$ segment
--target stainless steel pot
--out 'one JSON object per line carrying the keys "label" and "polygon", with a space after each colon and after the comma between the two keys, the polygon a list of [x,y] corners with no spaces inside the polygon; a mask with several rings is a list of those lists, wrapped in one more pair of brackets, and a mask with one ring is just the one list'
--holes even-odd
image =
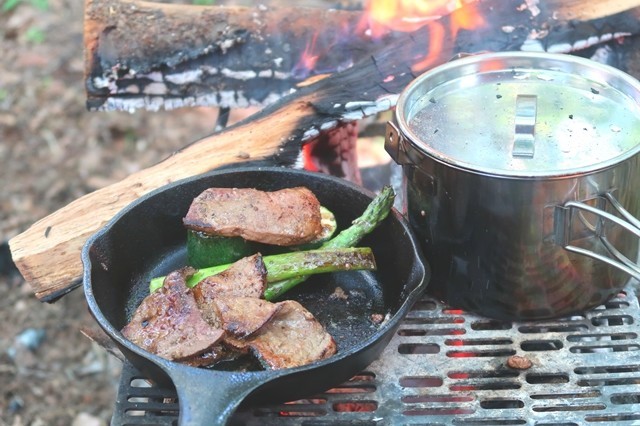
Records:
{"label": "stainless steel pot", "polygon": [[404,167],[406,212],[434,271],[430,291],[452,306],[500,319],[543,319],[573,314],[599,305],[622,290],[631,277],[640,280],[640,269],[637,264],[640,222],[634,218],[640,214],[640,82],[619,70],[574,56],[542,53],[503,52],[477,55],[459,59],[429,71],[412,82],[399,97],[394,120],[388,124],[385,147],[396,162]]}

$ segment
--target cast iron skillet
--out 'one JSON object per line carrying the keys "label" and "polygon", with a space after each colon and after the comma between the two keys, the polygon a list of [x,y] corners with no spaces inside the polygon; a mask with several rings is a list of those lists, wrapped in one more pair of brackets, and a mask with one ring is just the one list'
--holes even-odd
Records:
{"label": "cast iron skillet", "polygon": [[[353,219],[362,213],[374,194],[341,179],[319,174],[280,168],[241,168],[215,172],[171,184],[141,198],[124,209],[85,244],[82,254],[84,269],[84,288],[89,309],[99,324],[120,348],[129,361],[149,378],[161,384],[173,383],[178,393],[181,425],[198,425],[225,424],[240,403],[246,400],[264,402],[281,402],[312,395],[342,383],[374,361],[391,339],[401,320],[423,291],[428,281],[428,273],[415,240],[402,216],[395,209],[376,230],[359,244],[372,247],[378,266],[377,272],[352,272],[321,275],[308,280],[285,297],[298,300],[322,322],[338,344],[338,354],[323,361],[292,369],[236,372],[194,368],[168,361],[141,349],[124,338],[119,331],[148,292],[148,280],[184,265],[186,235],[181,221],[194,197],[208,187],[251,187],[268,190],[304,185],[314,192],[322,204],[335,213],[340,229],[347,227]],[[388,319],[379,326],[370,320],[373,313],[388,314]],[[346,300],[330,296],[338,285],[350,296]]]}

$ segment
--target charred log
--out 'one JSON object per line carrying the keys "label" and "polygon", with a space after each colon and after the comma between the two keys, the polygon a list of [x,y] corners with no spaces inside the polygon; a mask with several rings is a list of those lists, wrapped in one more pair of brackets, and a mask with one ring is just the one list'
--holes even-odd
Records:
{"label": "charred log", "polygon": [[[85,30],[85,55],[87,106],[93,110],[173,109],[178,107],[202,105],[228,107],[265,106],[321,76],[343,70],[379,51],[394,47],[402,49],[406,37],[427,40],[417,54],[424,59],[435,47],[427,41],[441,36],[451,57],[458,53],[517,50],[558,52],[563,53],[577,52],[614,39],[638,33],[638,0],[585,2],[552,0],[531,1],[511,0],[485,0],[470,4],[446,17],[425,23],[425,27],[409,35],[391,32],[380,38],[372,38],[362,27],[362,12],[297,8],[179,6],[131,0],[87,0]],[[414,57],[403,57],[400,64],[412,61]],[[427,69],[427,61],[418,72]]]}
{"label": "charred log", "polygon": [[[298,83],[323,71],[331,72],[352,66],[353,62],[383,42],[348,37],[357,27],[361,14],[347,11],[304,8],[242,7],[172,5],[131,0],[87,0],[85,15],[85,56],[87,105],[91,110],[144,108],[153,110],[163,107],[168,109],[182,106],[211,105],[223,107],[243,107],[268,104],[289,93]],[[319,58],[317,52],[331,52]],[[303,56],[306,50],[308,57],[306,61]]]}

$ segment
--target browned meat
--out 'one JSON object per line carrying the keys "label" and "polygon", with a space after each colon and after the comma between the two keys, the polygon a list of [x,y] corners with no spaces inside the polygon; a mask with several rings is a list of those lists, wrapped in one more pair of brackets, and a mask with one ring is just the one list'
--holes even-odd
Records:
{"label": "browned meat", "polygon": [[273,317],[280,310],[282,306],[278,304],[271,303],[265,300],[252,297],[226,297],[222,296],[217,298],[213,301],[216,311],[217,316],[223,329],[238,338],[243,338],[252,334],[258,330]]}
{"label": "browned meat", "polygon": [[276,369],[296,367],[329,357],[337,351],[335,342],[313,315],[297,302],[289,301],[274,303],[261,299],[266,285],[266,270],[261,256],[257,254],[239,260],[224,272],[201,281],[194,289],[187,289],[186,281],[196,270],[188,267],[170,273],[165,280],[163,287],[145,298],[134,314],[132,320],[122,331],[123,335],[135,344],[164,358],[194,366],[208,366],[222,360],[232,359],[253,352],[265,367]]}
{"label": "browned meat", "polygon": [[224,334],[223,330],[217,329],[206,322],[198,308],[192,292],[186,286],[186,278],[195,272],[192,268],[184,268],[167,275],[162,288],[146,297],[135,312],[130,322],[122,330],[123,335],[129,340],[140,347],[166,359],[178,361],[191,358],[212,350],[216,344],[220,342]]}
{"label": "browned meat", "polygon": [[234,296],[245,297],[262,298],[266,285],[266,276],[267,272],[261,254],[256,254],[241,259],[237,261],[226,270],[218,274],[206,278],[198,283],[192,290],[199,308],[202,312],[204,317],[209,323],[218,328],[222,328],[222,324],[218,317],[213,301],[219,297],[230,297]]}
{"label": "browned meat", "polygon": [[223,343],[215,345],[210,351],[184,359],[178,361],[184,364],[196,367],[204,367],[212,365],[223,360],[231,360],[247,354],[248,350],[240,350],[227,345]]}
{"label": "browned meat", "polygon": [[239,348],[249,346],[264,365],[273,369],[290,368],[304,365],[327,358],[336,353],[337,348],[334,339],[326,332],[321,324],[301,305],[297,301],[287,300],[276,304],[281,306],[279,312],[252,337],[244,340],[231,340],[227,342]]}
{"label": "browned meat", "polygon": [[320,207],[319,201],[309,189],[302,187],[298,187],[269,192],[260,191],[255,189],[211,188],[206,190],[194,199],[186,216],[183,220],[186,227],[213,235],[232,237],[239,236],[247,240],[282,246],[287,246],[307,243],[315,240],[322,231]]}

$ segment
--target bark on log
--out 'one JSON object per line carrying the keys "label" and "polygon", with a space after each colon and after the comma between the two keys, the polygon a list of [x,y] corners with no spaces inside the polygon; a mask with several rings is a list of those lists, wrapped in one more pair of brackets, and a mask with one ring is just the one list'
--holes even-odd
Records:
{"label": "bark on log", "polygon": [[[522,1],[491,0],[469,5],[413,33],[397,36],[393,44],[381,48],[350,68],[304,87],[265,108],[259,113],[221,133],[207,137],[187,147],[161,163],[132,175],[120,182],[86,195],[38,222],[10,241],[13,258],[22,274],[32,287],[37,297],[44,301],[53,301],[79,284],[82,271],[80,253],[83,243],[122,208],[144,194],[165,184],[227,165],[259,161],[271,164],[293,165],[303,143],[318,135],[321,130],[331,129],[339,121],[353,121],[393,107],[399,93],[421,71],[448,61],[460,52],[474,52],[519,47],[531,34],[532,22],[548,27],[549,23],[522,6]],[[640,30],[638,19],[640,9],[636,9],[605,18],[610,22],[616,22],[616,31],[634,34]],[[485,25],[469,30],[451,31],[471,9],[484,20]],[[554,28],[561,28],[566,36],[577,37],[580,25],[560,25],[554,20]],[[602,26],[603,20],[599,18],[582,24],[603,31],[612,31]],[[431,41],[443,34],[442,47],[434,52]],[[513,30],[504,31],[503,25],[513,25]]]}

